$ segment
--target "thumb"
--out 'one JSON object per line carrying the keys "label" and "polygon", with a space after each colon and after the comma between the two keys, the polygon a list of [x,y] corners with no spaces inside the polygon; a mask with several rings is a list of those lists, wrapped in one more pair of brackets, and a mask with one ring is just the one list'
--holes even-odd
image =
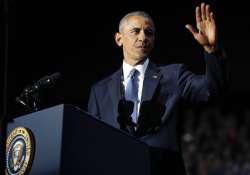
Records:
{"label": "thumb", "polygon": [[192,25],[188,24],[186,24],[185,27],[194,35],[198,33],[198,32]]}

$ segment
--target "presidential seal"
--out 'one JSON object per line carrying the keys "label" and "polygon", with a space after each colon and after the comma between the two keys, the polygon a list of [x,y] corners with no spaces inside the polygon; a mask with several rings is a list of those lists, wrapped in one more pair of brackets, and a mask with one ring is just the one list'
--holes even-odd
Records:
{"label": "presidential seal", "polygon": [[7,139],[6,146],[6,174],[11,175],[27,175],[31,167],[33,161],[34,149],[34,141],[32,132],[28,129],[23,127],[18,127],[14,129],[13,129],[9,135]]}

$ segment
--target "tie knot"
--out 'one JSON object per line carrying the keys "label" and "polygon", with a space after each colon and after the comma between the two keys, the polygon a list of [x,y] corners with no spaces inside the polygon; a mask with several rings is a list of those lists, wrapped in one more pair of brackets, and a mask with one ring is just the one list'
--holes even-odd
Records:
{"label": "tie knot", "polygon": [[132,71],[131,69],[131,79],[135,79],[138,78],[138,77],[140,73],[137,69],[133,69]]}

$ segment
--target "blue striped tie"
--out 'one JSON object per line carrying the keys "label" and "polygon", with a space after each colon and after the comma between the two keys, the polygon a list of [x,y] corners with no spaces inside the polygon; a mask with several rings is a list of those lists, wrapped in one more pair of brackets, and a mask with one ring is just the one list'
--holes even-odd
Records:
{"label": "blue striped tie", "polygon": [[127,100],[130,100],[134,102],[134,107],[132,115],[133,122],[135,123],[137,122],[138,108],[138,104],[139,100],[138,96],[139,84],[139,77],[138,79],[140,72],[138,70],[134,69],[133,69],[130,74],[131,74],[130,78],[128,82],[125,94],[127,98]]}

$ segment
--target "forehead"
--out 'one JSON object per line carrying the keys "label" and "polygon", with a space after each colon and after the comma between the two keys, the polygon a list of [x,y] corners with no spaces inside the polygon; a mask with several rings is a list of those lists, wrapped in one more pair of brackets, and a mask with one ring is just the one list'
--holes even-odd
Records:
{"label": "forehead", "polygon": [[148,18],[141,16],[132,16],[128,17],[125,23],[125,28],[149,28],[154,29],[154,25],[152,21]]}

